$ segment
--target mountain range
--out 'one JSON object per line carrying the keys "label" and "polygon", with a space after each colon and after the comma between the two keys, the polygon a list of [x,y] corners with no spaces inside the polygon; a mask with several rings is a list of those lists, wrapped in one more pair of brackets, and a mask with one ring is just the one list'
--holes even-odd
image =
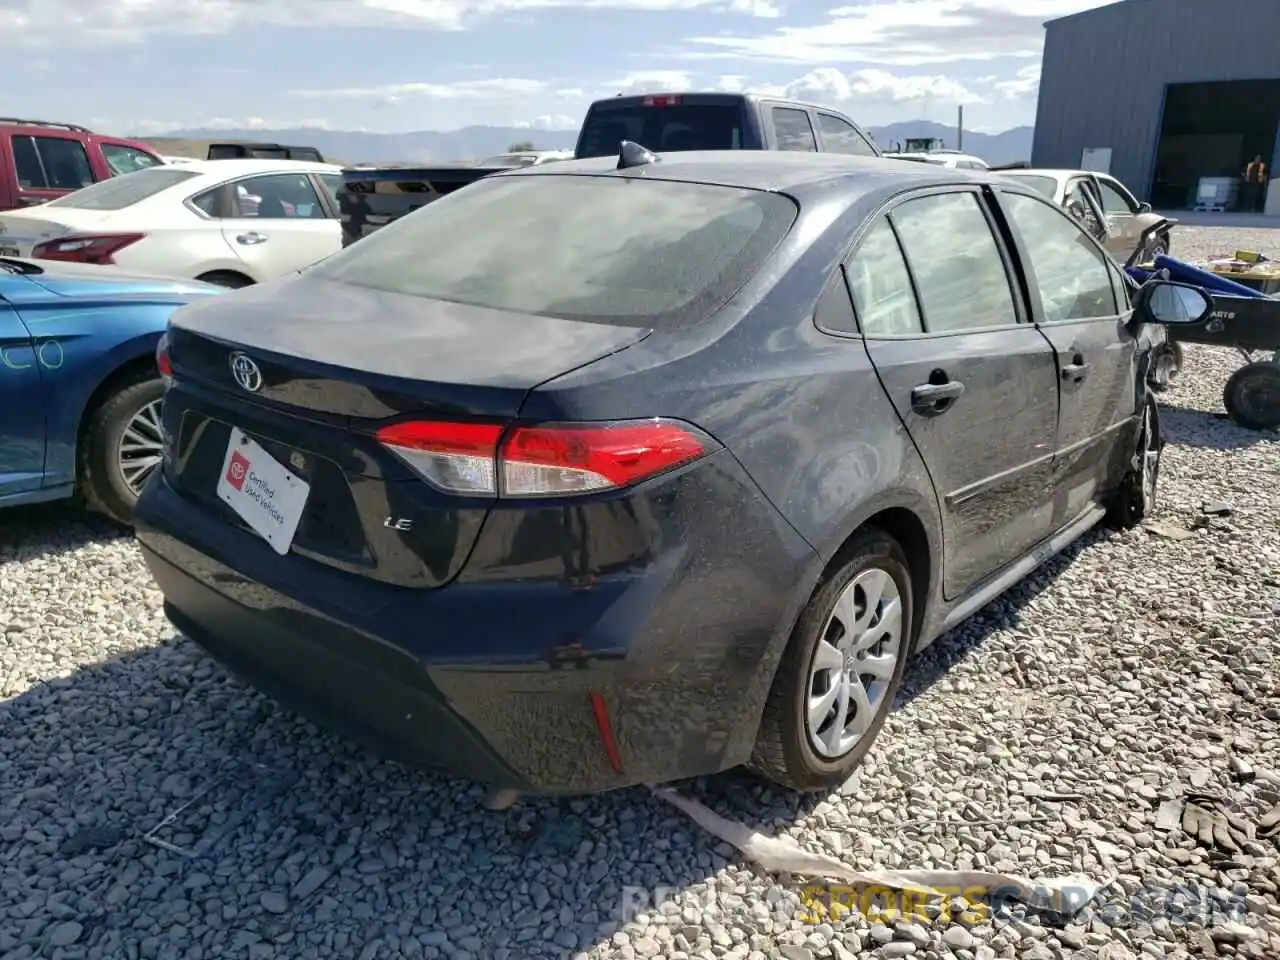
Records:
{"label": "mountain range", "polygon": [[[163,137],[138,136],[164,153],[203,157],[210,141],[245,140],[317,147],[326,157],[344,163],[369,163],[477,160],[506,151],[510,144],[532,142],[537,150],[573,150],[578,131],[478,125],[451,131],[418,131],[399,133],[330,130],[317,128],[195,129],[174,131]],[[1030,159],[1033,127],[1023,126],[996,134],[965,132],[962,146],[965,152],[981,157],[993,166]],[[909,138],[941,138],[948,149],[957,147],[955,127],[920,119],[866,129],[886,152]]]}

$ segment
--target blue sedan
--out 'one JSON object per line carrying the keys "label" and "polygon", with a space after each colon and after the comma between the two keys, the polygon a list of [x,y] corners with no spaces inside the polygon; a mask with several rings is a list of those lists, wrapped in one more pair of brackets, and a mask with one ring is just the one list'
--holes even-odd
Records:
{"label": "blue sedan", "polygon": [[0,257],[0,507],[80,496],[90,507],[121,522],[130,523],[138,495],[161,459],[160,413],[163,387],[154,352],[172,311],[193,300],[223,292],[223,288],[196,282],[134,275],[103,267]]}

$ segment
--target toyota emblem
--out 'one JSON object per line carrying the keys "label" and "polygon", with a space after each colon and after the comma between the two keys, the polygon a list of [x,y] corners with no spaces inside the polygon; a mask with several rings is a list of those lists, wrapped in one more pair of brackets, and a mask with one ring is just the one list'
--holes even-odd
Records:
{"label": "toyota emblem", "polygon": [[233,352],[230,356],[230,366],[234,379],[243,389],[249,392],[256,392],[261,388],[263,380],[261,371],[256,362],[242,352]]}

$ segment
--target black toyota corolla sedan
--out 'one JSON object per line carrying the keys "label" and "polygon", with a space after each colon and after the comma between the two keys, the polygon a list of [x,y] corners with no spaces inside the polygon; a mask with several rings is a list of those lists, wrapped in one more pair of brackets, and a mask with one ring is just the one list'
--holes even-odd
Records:
{"label": "black toyota corolla sedan", "polygon": [[1156,280],[1134,293],[1109,255],[1064,212],[1016,180],[870,158],[767,152],[652,154],[626,147],[621,158],[573,161],[497,174],[437,201],[293,277],[186,307],[174,315],[157,359],[167,379],[164,464],[138,504],[138,536],[173,623],[230,668],[299,712],[395,757],[517,791],[573,794],[714,772],[745,764],[790,789],[825,789],[845,778],[870,746],[890,707],[907,659],[1103,519],[1133,525],[1153,501],[1161,444],[1156,406],[1146,392],[1147,323],[1199,320],[1210,306],[1201,292]]}

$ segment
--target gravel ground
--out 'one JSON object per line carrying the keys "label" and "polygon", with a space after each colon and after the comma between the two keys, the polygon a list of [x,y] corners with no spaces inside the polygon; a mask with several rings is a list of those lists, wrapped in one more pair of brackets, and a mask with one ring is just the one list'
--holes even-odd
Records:
{"label": "gravel ground", "polygon": [[[957,957],[961,960],[1218,956],[1280,957],[1280,852],[1274,839],[1246,840],[1237,854],[1211,853],[1158,813],[1190,787],[1215,791],[1247,818],[1280,800],[1265,772],[1280,771],[1280,692],[1276,671],[1280,597],[1280,437],[1247,433],[1215,415],[1234,355],[1192,348],[1184,375],[1162,401],[1168,438],[1158,519],[1172,529],[1095,534],[934,647],[911,667],[902,699],[856,780],[838,794],[803,804],[738,775],[687,786],[717,811],[869,867],[993,867],[1031,876],[1119,876],[1072,925],[1020,911],[935,922],[852,913],[817,925],[794,916],[798,886],[762,876],[661,801],[640,790],[581,801],[525,801],[502,815],[481,810],[478,787],[382,764],[250,695],[168,626],[132,541],[63,507],[0,515],[0,958],[425,957],[735,958]],[[1280,234],[1191,228],[1174,242],[1182,255],[1254,246],[1276,254]],[[1177,888],[1203,898],[1171,911],[1161,892]],[[142,839],[160,825],[155,837],[202,855],[186,858]],[[1207,516],[1205,501],[1224,501],[1231,514]]]}

